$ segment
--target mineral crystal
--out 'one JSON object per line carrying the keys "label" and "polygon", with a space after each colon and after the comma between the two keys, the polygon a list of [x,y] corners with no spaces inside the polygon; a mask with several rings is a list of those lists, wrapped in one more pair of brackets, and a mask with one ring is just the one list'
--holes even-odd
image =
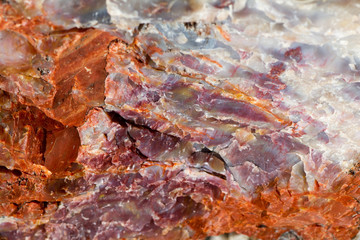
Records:
{"label": "mineral crystal", "polygon": [[360,6],[356,1],[274,0],[142,0],[81,0],[77,1],[47,0],[9,0],[0,2],[0,239],[197,239],[234,232],[262,239],[351,239],[357,236],[360,218],[360,120],[360,59]]}

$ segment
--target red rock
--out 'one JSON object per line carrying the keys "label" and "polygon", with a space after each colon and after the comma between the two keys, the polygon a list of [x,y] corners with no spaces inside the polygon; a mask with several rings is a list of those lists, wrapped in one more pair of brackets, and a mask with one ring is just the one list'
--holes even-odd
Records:
{"label": "red rock", "polygon": [[46,139],[46,149],[44,154],[45,162],[45,166],[49,171],[55,172],[62,171],[70,166],[70,164],[76,160],[79,146],[80,146],[80,139],[76,128],[72,127],[73,128],[67,128],[59,131],[55,131],[47,134]]}
{"label": "red rock", "polygon": [[[358,60],[346,50],[344,39],[331,34],[335,32],[352,42],[351,31],[334,21],[339,28],[325,31],[320,24],[315,28],[312,24],[329,18],[333,11],[347,17],[329,2],[318,5],[323,16],[314,17],[311,2],[305,10],[299,2],[292,6],[269,1],[253,1],[242,8],[237,1],[177,1],[161,3],[153,0],[125,2],[120,0],[106,1],[12,1],[0,3],[0,131],[0,239],[202,239],[209,236],[235,232],[263,239],[352,239],[358,232],[360,199],[359,148],[358,117],[359,99],[357,91]],[[311,30],[301,34],[308,26]]]}

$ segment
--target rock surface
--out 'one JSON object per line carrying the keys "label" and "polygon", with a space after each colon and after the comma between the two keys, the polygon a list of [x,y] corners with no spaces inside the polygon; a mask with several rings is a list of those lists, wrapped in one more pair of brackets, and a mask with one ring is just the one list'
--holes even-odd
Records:
{"label": "rock surface", "polygon": [[[6,239],[197,239],[235,232],[261,239],[351,239],[358,234],[360,199],[360,120],[360,59],[360,6],[355,1],[207,0],[165,1],[86,0],[74,1],[48,0],[10,0],[0,2],[0,237]],[[240,239],[244,237],[231,234],[220,239]]]}

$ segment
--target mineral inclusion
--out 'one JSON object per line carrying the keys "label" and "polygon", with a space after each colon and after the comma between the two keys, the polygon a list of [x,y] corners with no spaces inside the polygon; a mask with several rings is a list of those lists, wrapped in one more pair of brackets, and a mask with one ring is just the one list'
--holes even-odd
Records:
{"label": "mineral inclusion", "polygon": [[262,239],[352,239],[358,234],[360,201],[360,56],[360,4],[354,0],[168,0],[9,0],[0,2],[0,239],[197,239],[234,232]]}

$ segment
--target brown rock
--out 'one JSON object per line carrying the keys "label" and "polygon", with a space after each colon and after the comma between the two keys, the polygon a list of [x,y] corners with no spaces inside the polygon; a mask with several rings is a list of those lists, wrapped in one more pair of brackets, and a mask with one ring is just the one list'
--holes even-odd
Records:
{"label": "brown rock", "polygon": [[[271,1],[252,2],[243,6],[236,1],[180,1],[164,2],[151,0],[137,1],[63,1],[55,0],[33,1],[10,0],[0,2],[0,239],[200,239],[221,234],[235,232],[263,239],[351,239],[358,234],[360,199],[358,112],[358,58],[344,58],[336,51],[345,51],[346,45],[333,49],[326,44],[312,45],[308,41],[329,37],[344,43],[331,33],[345,30],[346,41],[352,41],[352,31],[348,32],[342,22],[336,31],[316,32],[322,26],[310,27],[333,13],[326,8],[319,17],[305,11],[300,3],[278,5]],[[304,37],[298,34],[306,27],[296,25],[303,19],[316,34]],[[197,13],[204,22],[181,22],[196,19]],[[331,0],[316,7],[333,6]],[[283,14],[281,20],[274,12]]]}

